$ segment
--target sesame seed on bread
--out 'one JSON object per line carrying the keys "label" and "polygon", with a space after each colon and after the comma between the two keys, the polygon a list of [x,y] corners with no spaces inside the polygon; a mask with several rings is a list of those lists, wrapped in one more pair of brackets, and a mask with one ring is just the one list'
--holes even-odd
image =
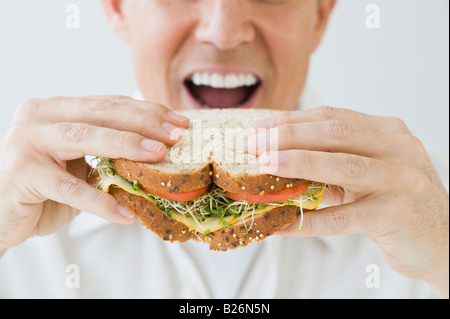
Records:
{"label": "sesame seed on bread", "polygon": [[159,163],[139,163],[124,159],[115,160],[116,171],[122,176],[139,184],[141,188],[149,192],[153,190],[163,192],[188,192],[207,186],[212,182],[227,191],[236,193],[263,194],[278,192],[286,188],[297,186],[304,181],[300,179],[282,178],[266,174],[260,174],[257,157],[246,152],[246,141],[252,124],[275,113],[277,111],[263,109],[237,110],[211,110],[182,111],[191,121],[187,136],[182,144],[174,147],[169,147],[166,157]]}
{"label": "sesame seed on bread", "polygon": [[149,201],[142,197],[131,194],[119,188],[111,188],[110,193],[117,199],[118,203],[135,213],[142,223],[146,227],[157,235],[163,240],[173,242],[185,242],[190,240],[201,241],[208,244],[211,250],[224,251],[244,247],[253,242],[257,242],[266,238],[294,223],[299,213],[299,208],[293,205],[274,208],[263,215],[254,216],[253,222],[251,218],[241,221],[219,231],[204,235],[191,230],[188,227],[168,216],[166,212],[161,210]]}
{"label": "sesame seed on bread", "polygon": [[153,191],[173,193],[187,192],[199,189],[208,185],[211,183],[211,178],[210,173],[211,169],[209,164],[203,165],[192,165],[189,170],[184,169],[172,170],[168,170],[158,166],[153,166],[124,159],[118,159],[114,161],[117,173],[131,181],[139,184],[141,188],[149,193]]}
{"label": "sesame seed on bread", "polygon": [[[123,159],[111,160],[113,173],[109,178],[118,178],[122,181],[108,184],[106,191],[113,195],[119,203],[135,214],[145,226],[164,240],[172,242],[185,242],[191,240],[206,242],[212,250],[223,251],[245,246],[250,243],[265,239],[280,230],[295,222],[300,210],[299,205],[288,201],[276,204],[261,205],[244,203],[246,211],[229,212],[231,205],[243,203],[227,202],[227,217],[222,206],[212,209],[197,219],[194,215],[203,209],[196,207],[194,212],[190,205],[186,211],[178,211],[184,202],[168,201],[163,193],[187,193],[211,186],[204,198],[210,203],[215,201],[207,198],[218,189],[214,184],[226,192],[233,193],[258,194],[262,196],[311,182],[300,179],[285,178],[259,173],[258,157],[247,152],[247,141],[253,124],[276,113],[278,111],[257,109],[216,109],[210,110],[184,111],[180,112],[190,119],[190,125],[182,141],[173,147],[168,147],[167,156],[159,163],[141,163]],[[158,200],[150,195],[156,195],[164,198]],[[301,202],[303,208],[316,209],[310,206],[304,206]],[[188,206],[196,201],[188,201]],[[205,218],[209,214],[217,215]],[[203,225],[209,222],[208,227]]]}

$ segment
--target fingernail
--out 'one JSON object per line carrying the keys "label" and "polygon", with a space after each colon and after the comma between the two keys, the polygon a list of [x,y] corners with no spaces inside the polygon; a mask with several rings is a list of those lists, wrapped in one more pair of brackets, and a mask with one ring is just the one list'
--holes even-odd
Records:
{"label": "fingernail", "polygon": [[247,146],[247,148],[248,152],[253,154],[257,154],[257,135],[255,134],[253,134],[248,137]]}
{"label": "fingernail", "polygon": [[259,158],[259,160],[260,166],[267,167],[277,167],[282,165],[286,163],[288,159],[286,154],[282,152],[264,152]]}
{"label": "fingernail", "polygon": [[117,212],[121,215],[129,219],[131,219],[135,217],[135,214],[132,213],[127,210],[124,206],[120,205],[117,208]]}
{"label": "fingernail", "polygon": [[180,121],[179,122],[188,120],[188,118],[178,113],[172,112],[170,112],[168,113],[169,117],[170,117],[176,121]]}
{"label": "fingernail", "polygon": [[272,118],[265,118],[267,119],[261,120],[253,124],[253,128],[271,128],[274,124],[274,119]]}
{"label": "fingernail", "polygon": [[141,142],[141,147],[147,151],[157,153],[161,150],[164,145],[163,143],[156,141],[148,139],[146,139]]}
{"label": "fingernail", "polygon": [[248,143],[247,147],[249,152],[255,154],[259,154],[265,152],[268,148],[269,144],[268,131],[264,129],[258,129],[258,132],[253,134],[249,135],[248,139]]}
{"label": "fingernail", "polygon": [[174,141],[178,141],[179,140],[185,136],[185,133],[184,133],[186,130],[176,126],[170,123],[164,122],[162,125],[163,129],[170,134],[170,139]]}

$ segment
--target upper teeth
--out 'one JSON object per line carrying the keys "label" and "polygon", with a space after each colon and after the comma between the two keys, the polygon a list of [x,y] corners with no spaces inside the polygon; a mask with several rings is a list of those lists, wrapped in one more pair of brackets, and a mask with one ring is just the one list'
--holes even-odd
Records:
{"label": "upper teeth", "polygon": [[192,75],[191,79],[194,84],[198,86],[202,85],[206,86],[210,86],[214,88],[222,88],[231,89],[246,86],[252,86],[258,83],[258,78],[251,74],[225,74],[214,73],[210,74],[197,72]]}

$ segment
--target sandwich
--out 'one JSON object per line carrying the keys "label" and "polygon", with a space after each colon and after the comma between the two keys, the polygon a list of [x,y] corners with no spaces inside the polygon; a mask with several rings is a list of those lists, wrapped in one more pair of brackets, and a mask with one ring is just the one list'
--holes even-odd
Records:
{"label": "sandwich", "polygon": [[[223,251],[244,247],[253,242],[261,241],[292,224],[307,210],[315,210],[319,206],[326,188],[326,184],[295,178],[285,178],[260,173],[259,168],[258,157],[247,151],[246,143],[254,123],[272,115],[278,111],[261,109],[205,109],[197,110],[179,111],[190,119],[190,125],[182,140],[173,147],[168,147],[167,156],[159,163],[141,163],[121,158],[117,159],[101,158],[97,166],[99,177],[98,188],[114,196],[118,202],[136,215],[144,226],[151,230],[163,240],[173,242],[199,241],[208,244],[211,250]],[[301,230],[302,217],[296,229]]]}

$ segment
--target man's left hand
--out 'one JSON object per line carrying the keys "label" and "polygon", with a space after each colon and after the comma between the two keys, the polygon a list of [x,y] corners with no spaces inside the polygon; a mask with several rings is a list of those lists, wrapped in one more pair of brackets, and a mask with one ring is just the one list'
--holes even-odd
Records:
{"label": "man's left hand", "polygon": [[[312,110],[283,112],[255,124],[259,132],[249,138],[249,151],[259,155],[261,172],[288,178],[298,178],[327,183],[330,189],[325,194],[324,203],[332,206],[312,212],[305,213],[302,230],[297,231],[294,225],[278,233],[289,236],[306,237],[346,234],[365,234],[376,242],[389,265],[398,272],[408,277],[428,282],[440,297],[448,298],[449,280],[449,198],[420,140],[413,136],[403,121],[396,118],[371,116],[349,110],[330,107],[321,107]],[[271,128],[277,128],[278,139],[274,142],[267,138]]]}

